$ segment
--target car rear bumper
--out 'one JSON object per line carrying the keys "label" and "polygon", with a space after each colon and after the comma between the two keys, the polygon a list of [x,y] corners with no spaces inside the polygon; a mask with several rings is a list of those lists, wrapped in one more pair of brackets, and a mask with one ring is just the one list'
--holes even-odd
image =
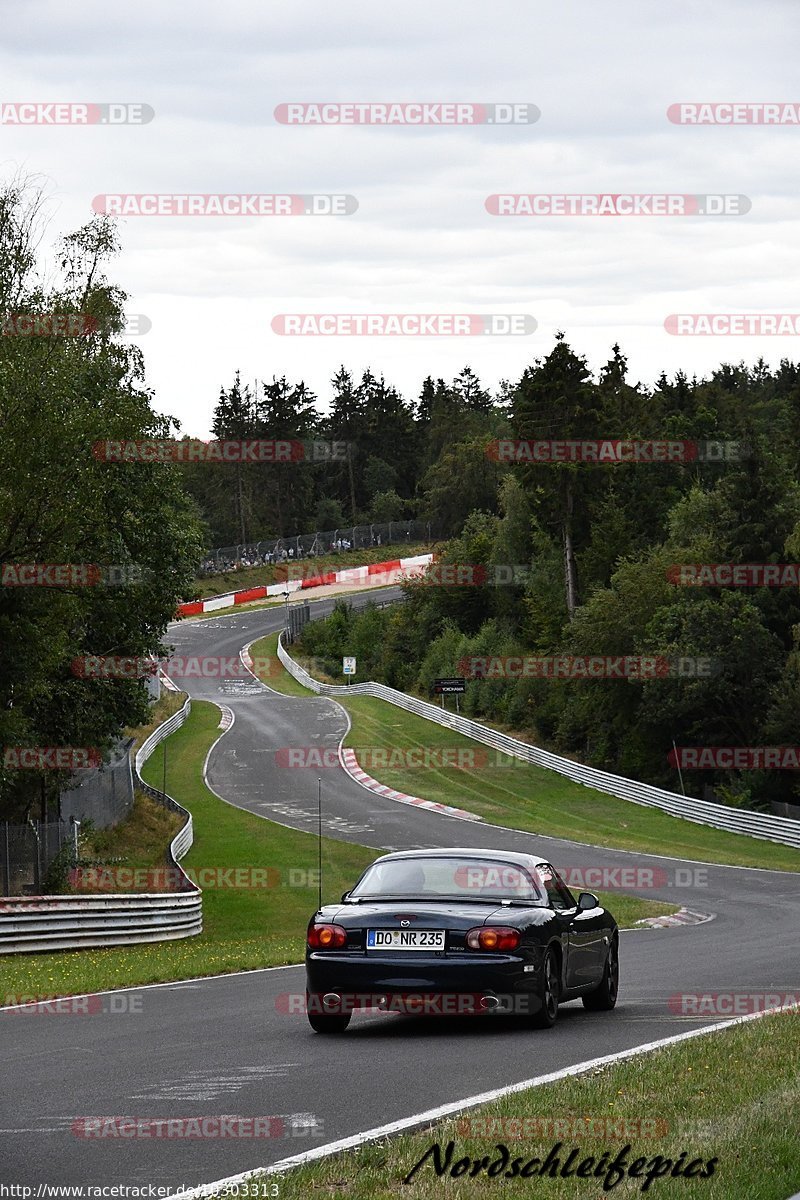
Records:
{"label": "car rear bumper", "polygon": [[414,958],[386,955],[353,956],[311,952],[306,960],[309,1006],[328,1013],[374,1008],[425,1015],[464,1015],[491,1012],[532,1012],[538,1008],[539,975],[524,958],[510,955],[481,958],[462,955],[445,957],[414,954]]}

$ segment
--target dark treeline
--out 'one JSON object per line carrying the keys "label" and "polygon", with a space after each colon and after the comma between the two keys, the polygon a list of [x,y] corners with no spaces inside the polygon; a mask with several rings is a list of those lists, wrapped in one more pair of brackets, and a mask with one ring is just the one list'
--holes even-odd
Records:
{"label": "dark treeline", "polygon": [[[504,397],[493,399],[468,366],[451,383],[427,378],[415,403],[407,400],[384,379],[366,371],[358,381],[343,366],[332,379],[328,411],[323,413],[314,394],[302,383],[274,377],[271,383],[244,384],[238,373],[229,389],[221,389],[212,424],[214,439],[253,439],[342,443],[337,460],[316,462],[189,464],[182,467],[184,482],[206,519],[209,548],[351,525],[417,518],[436,522],[449,533],[458,530],[472,507],[493,505],[500,473],[482,452],[485,441],[505,429]],[[443,485],[459,467],[453,449],[479,466],[464,483],[474,489],[470,496],[453,497]]]}
{"label": "dark treeline", "polygon": [[[411,585],[407,604],[354,618],[343,605],[329,622],[309,626],[303,641],[306,652],[327,657],[334,674],[344,653],[358,655],[360,676],[427,694],[434,677],[463,674],[465,659],[521,655],[653,655],[711,660],[711,673],[704,676],[579,680],[489,677],[469,682],[465,710],[527,732],[540,742],[606,768],[676,789],[678,777],[667,758],[674,739],[678,746],[795,746],[800,726],[800,597],[797,586],[741,588],[675,586],[669,575],[674,564],[798,562],[800,553],[800,367],[785,360],[777,369],[725,365],[704,380],[662,376],[651,390],[629,383],[625,359],[617,346],[596,380],[561,335],[550,354],[527,369],[515,387],[506,389],[507,409],[486,406],[479,415],[503,435],[528,440],[624,438],[733,442],[746,450],[740,460],[601,464],[496,462],[487,457],[487,435],[451,424],[438,447],[432,441],[418,501],[433,505],[458,532],[443,548],[443,563],[519,566],[518,582],[463,586]],[[687,789],[698,796],[708,784],[727,802],[762,807],[772,800],[800,802],[797,771],[703,771],[685,773]]]}

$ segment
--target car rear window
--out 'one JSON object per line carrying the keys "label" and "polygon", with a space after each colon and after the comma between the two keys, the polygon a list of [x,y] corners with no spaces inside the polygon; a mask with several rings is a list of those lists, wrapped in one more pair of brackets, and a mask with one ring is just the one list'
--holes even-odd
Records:
{"label": "car rear window", "polygon": [[478,899],[485,898],[495,900],[507,899],[528,900],[536,905],[546,903],[546,897],[542,887],[522,866],[498,860],[431,856],[426,858],[392,860],[372,865],[350,893],[355,898],[404,897]]}

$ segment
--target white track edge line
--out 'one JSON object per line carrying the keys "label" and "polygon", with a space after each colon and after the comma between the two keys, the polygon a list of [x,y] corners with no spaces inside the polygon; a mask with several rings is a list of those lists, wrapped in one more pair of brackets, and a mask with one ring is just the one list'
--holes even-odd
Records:
{"label": "white track edge line", "polygon": [[219,1191],[258,1176],[280,1175],[294,1168],[370,1142],[424,1125],[506,1096],[586,1072],[594,1068],[618,1062],[701,1036],[782,1012],[798,1011],[800,1005],[793,1004],[722,1021],[590,1060],[499,1088],[467,1097],[312,1149],[279,1161],[266,1167],[258,1168],[177,1193],[173,1193],[165,1200],[203,1200]]}

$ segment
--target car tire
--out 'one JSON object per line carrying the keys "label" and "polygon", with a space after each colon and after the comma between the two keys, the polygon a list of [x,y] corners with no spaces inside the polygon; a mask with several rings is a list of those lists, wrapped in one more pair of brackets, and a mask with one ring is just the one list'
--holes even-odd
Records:
{"label": "car tire", "polygon": [[339,1034],[344,1033],[350,1022],[351,1014],[326,1015],[322,1014],[307,1013],[309,1024],[316,1033],[327,1034]]}
{"label": "car tire", "polygon": [[553,1027],[557,1019],[560,990],[560,977],[558,960],[555,952],[552,947],[547,950],[542,968],[541,981],[538,994],[540,1005],[539,1009],[530,1019],[530,1023],[533,1028],[544,1029]]}
{"label": "car tire", "polygon": [[587,1010],[594,1011],[609,1011],[615,1007],[617,999],[619,983],[619,963],[618,942],[615,936],[611,941],[601,981],[597,988],[586,994],[582,998],[582,1003]]}

